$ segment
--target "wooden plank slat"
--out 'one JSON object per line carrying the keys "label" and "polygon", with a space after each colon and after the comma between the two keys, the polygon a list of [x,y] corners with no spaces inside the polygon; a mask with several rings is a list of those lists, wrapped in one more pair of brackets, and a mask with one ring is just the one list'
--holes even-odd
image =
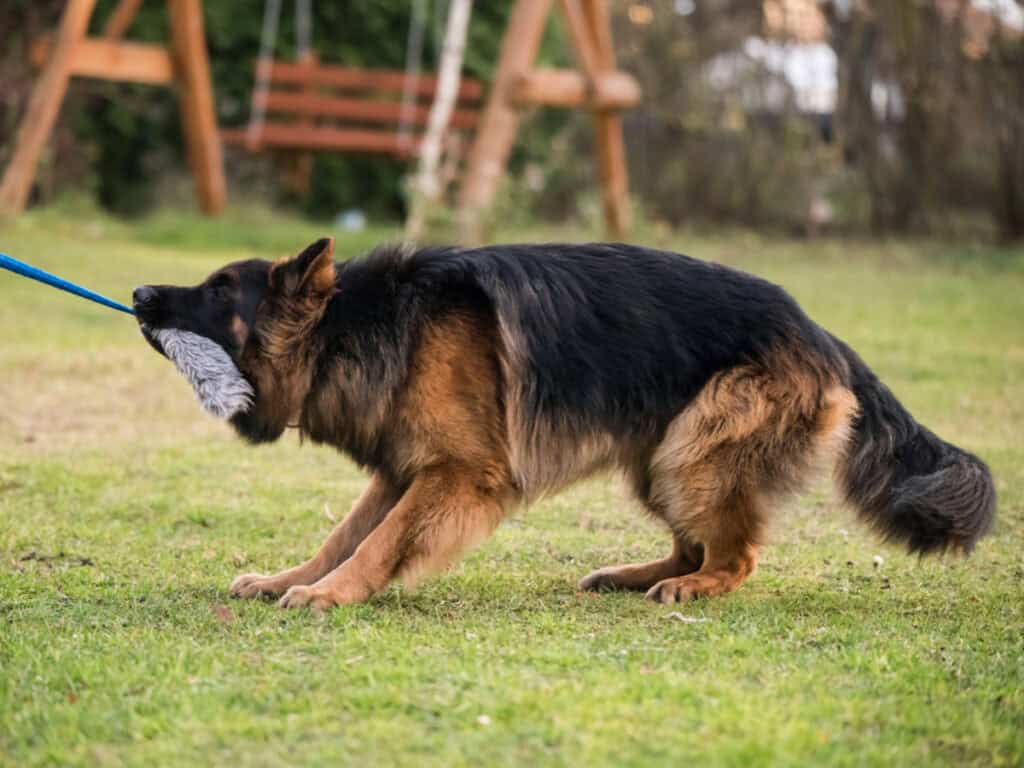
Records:
{"label": "wooden plank slat", "polygon": [[27,203],[39,158],[56,121],[71,73],[74,52],[84,35],[96,0],[69,0],[64,9],[56,39],[56,50],[35,85],[15,140],[15,148],[0,184],[0,212],[19,214]]}
{"label": "wooden plank slat", "polygon": [[226,201],[226,187],[223,169],[222,151],[216,119],[203,21],[201,0],[167,0],[178,89],[188,153],[200,206],[204,212],[214,216],[222,210]]}
{"label": "wooden plank slat", "polygon": [[316,126],[294,125],[267,123],[263,128],[258,146],[250,146],[245,129],[227,129],[222,132],[223,140],[228,143],[242,146],[254,152],[266,147],[290,149],[307,149],[329,151],[373,152],[404,157],[415,155],[418,150],[418,137],[409,146],[403,149],[396,132]]}
{"label": "wooden plank slat", "polygon": [[[270,79],[273,84],[290,83],[298,85],[316,85],[341,89],[362,90],[402,91],[405,84],[406,74],[403,70],[374,69],[321,65],[313,67],[300,63],[273,60]],[[483,92],[482,84],[477,80],[463,79],[459,89],[459,100],[476,101],[481,99]],[[418,96],[433,97],[437,87],[437,78],[433,75],[420,75],[413,90]]]}
{"label": "wooden plank slat", "polygon": [[[267,96],[266,108],[268,112],[293,113],[313,117],[319,116],[377,123],[398,123],[403,114],[401,102],[321,96],[298,92],[272,91]],[[459,128],[474,128],[479,121],[479,113],[472,110],[460,109],[453,112],[451,124]],[[430,107],[418,104],[408,116],[415,125],[424,125],[429,117]]]}
{"label": "wooden plank slat", "polygon": [[[111,42],[107,40],[94,38],[83,38],[78,43],[70,56],[70,73],[76,76],[159,85],[172,84],[174,77],[173,62],[169,53],[163,46],[126,42]],[[49,60],[52,49],[52,40],[48,35],[35,40],[30,50],[30,59],[35,66],[43,66]]]}
{"label": "wooden plank slat", "polygon": [[639,85],[631,75],[616,71],[598,74],[591,88],[585,76],[574,70],[558,69],[537,69],[519,76],[509,87],[509,99],[518,106],[541,105],[563,107],[589,106],[601,109],[621,109],[635,106],[639,103],[641,93]]}

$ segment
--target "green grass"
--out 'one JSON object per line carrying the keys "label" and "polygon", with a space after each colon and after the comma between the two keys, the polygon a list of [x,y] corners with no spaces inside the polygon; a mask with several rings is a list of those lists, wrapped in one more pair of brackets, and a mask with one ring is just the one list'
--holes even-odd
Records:
{"label": "green grass", "polygon": [[[629,503],[615,478],[591,481],[516,516],[458,566],[412,593],[395,588],[368,604],[319,615],[228,599],[227,586],[237,572],[279,569],[307,556],[356,497],[365,478],[341,455],[288,438],[270,447],[248,448],[197,409],[186,384],[142,342],[130,319],[9,275],[0,279],[0,765],[390,764],[623,765],[1022,765],[1024,749],[1024,251],[938,243],[784,242],[737,234],[719,237],[662,234],[641,239],[756,271],[789,287],[815,318],[853,344],[924,423],[990,461],[1000,489],[1000,522],[971,559],[916,560],[875,541],[820,486],[779,514],[759,572],[735,595],[676,608],[691,624],[633,594],[577,595],[575,580],[599,565],[662,555],[668,538]],[[125,301],[135,283],[192,281],[226,260],[297,251],[319,228],[248,210],[213,223],[176,213],[129,225],[90,212],[37,212],[0,228],[0,248]],[[339,253],[357,253],[393,230],[340,237]],[[515,238],[587,237],[594,233],[537,231]]]}

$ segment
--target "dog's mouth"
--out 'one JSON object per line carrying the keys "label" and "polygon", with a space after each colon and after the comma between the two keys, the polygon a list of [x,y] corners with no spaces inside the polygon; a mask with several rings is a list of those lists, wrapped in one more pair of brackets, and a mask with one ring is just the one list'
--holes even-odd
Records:
{"label": "dog's mouth", "polygon": [[163,345],[157,340],[156,332],[160,330],[155,323],[155,295],[138,296],[139,292],[146,289],[140,289],[135,292],[135,299],[132,303],[132,307],[135,311],[135,320],[138,324],[138,330],[142,332],[142,337],[155,349],[166,357],[167,353]]}
{"label": "dog's mouth", "polygon": [[163,356],[168,357],[161,343],[154,335],[156,330],[138,316],[138,321],[140,332],[153,349]]}

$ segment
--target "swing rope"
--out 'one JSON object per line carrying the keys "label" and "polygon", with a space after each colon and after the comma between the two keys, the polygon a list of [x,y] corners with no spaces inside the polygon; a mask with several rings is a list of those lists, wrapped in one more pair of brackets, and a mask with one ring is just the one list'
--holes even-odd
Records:
{"label": "swing rope", "polygon": [[402,152],[408,151],[411,139],[412,127],[417,97],[417,90],[422,64],[424,29],[426,24],[427,8],[426,0],[413,0],[411,18],[406,50],[406,62],[399,121],[398,146]]}
{"label": "swing rope", "polygon": [[312,28],[312,0],[296,0],[296,52],[298,61],[305,61],[311,52]]}
{"label": "swing rope", "polygon": [[257,146],[262,136],[266,115],[266,109],[273,65],[272,55],[276,40],[282,0],[266,0],[261,32],[261,40],[259,57],[257,61],[256,83],[252,95],[249,124],[247,130],[246,139],[250,146]]}

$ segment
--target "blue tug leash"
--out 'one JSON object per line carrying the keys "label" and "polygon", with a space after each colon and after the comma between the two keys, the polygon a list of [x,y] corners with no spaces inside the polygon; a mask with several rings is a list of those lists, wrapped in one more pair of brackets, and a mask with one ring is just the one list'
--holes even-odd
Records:
{"label": "blue tug leash", "polygon": [[127,306],[70,282],[45,271],[1,253],[0,254],[0,267],[20,275],[123,312],[134,315],[134,311]]}

